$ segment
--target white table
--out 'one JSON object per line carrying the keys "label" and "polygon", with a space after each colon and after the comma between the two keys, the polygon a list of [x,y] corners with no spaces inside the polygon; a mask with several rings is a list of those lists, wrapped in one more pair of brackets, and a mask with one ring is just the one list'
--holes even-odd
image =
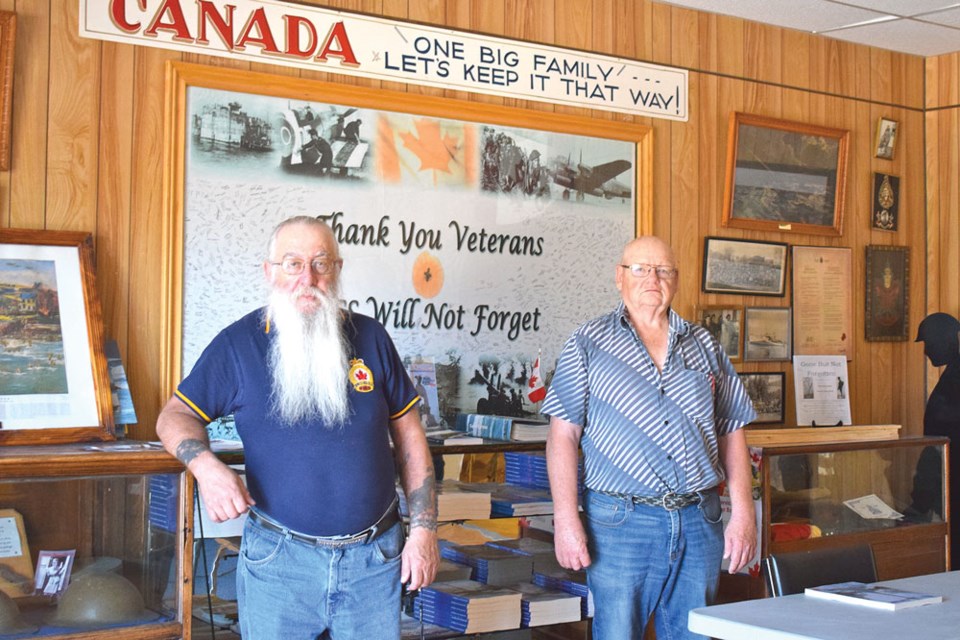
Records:
{"label": "white table", "polygon": [[807,597],[801,594],[698,608],[690,612],[687,625],[691,631],[722,640],[960,640],[960,570],[889,581],[880,583],[907,590],[943,596],[943,603],[905,609],[893,612],[856,605],[831,602]]}

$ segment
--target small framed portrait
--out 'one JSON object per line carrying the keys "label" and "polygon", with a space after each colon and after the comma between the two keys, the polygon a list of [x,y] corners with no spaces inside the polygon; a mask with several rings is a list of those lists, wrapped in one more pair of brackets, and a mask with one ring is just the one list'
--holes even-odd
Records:
{"label": "small framed portrait", "polygon": [[731,306],[711,306],[700,308],[698,314],[698,323],[709,331],[720,344],[731,362],[739,362],[742,358],[743,312],[743,307]]}
{"label": "small framed portrait", "polygon": [[873,183],[873,197],[872,228],[877,230],[890,231],[897,231],[898,225],[899,191],[900,177],[882,173],[875,172]]}
{"label": "small framed portrait", "polygon": [[909,247],[868,245],[866,251],[865,337],[867,341],[906,341],[908,337],[907,329],[909,305]]}
{"label": "small framed portrait", "polygon": [[772,373],[742,373],[738,374],[753,404],[758,417],[751,424],[772,423],[783,423],[785,418],[785,372],[774,372]]}
{"label": "small framed portrait", "polygon": [[878,122],[875,150],[875,156],[882,159],[893,160],[894,154],[898,133],[898,122],[891,119],[881,117]]}
{"label": "small framed portrait", "polygon": [[750,295],[785,296],[787,253],[787,243],[765,242],[713,237],[706,237],[704,244],[704,252],[702,286],[703,291],[707,293],[726,293]]}
{"label": "small framed portrait", "polygon": [[744,361],[790,361],[792,353],[791,307],[747,307],[745,310]]}
{"label": "small framed portrait", "polygon": [[40,550],[38,557],[35,579],[35,594],[40,595],[54,597],[61,595],[69,583],[75,554],[75,550],[60,550],[54,551]]}

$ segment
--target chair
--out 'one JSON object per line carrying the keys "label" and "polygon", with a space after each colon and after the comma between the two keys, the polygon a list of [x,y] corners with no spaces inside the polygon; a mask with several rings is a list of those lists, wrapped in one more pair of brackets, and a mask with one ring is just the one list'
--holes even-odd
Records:
{"label": "chair", "polygon": [[769,593],[774,597],[803,593],[805,588],[850,581],[869,583],[878,581],[872,547],[868,544],[771,555],[763,559],[763,568]]}

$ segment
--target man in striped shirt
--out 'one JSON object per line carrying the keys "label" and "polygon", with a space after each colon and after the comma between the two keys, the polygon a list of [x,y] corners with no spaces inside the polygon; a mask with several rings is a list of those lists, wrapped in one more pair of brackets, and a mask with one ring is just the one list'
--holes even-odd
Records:
{"label": "man in striped shirt", "polygon": [[[687,629],[688,611],[714,601],[723,557],[728,559],[731,574],[747,564],[755,553],[756,535],[749,457],[742,428],[756,417],[752,404],[720,344],[703,328],[683,320],[670,306],[677,291],[678,271],[673,250],[657,237],[641,237],[627,244],[614,278],[623,302],[614,310],[581,326],[566,343],[541,412],[552,417],[547,447],[548,468],[555,507],[555,548],[560,565],[573,570],[586,569],[596,608],[592,636],[598,640],[640,639],[653,612],[658,638],[695,638]],[[577,459],[582,446],[585,472],[584,521],[580,519],[577,502]],[[718,485],[725,480],[731,497],[732,516],[723,530]]]}

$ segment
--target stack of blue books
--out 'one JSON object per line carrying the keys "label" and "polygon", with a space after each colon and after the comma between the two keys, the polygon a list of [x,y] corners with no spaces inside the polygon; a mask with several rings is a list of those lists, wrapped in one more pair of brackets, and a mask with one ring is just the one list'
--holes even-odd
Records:
{"label": "stack of blue books", "polygon": [[[545,453],[541,452],[504,452],[505,470],[505,481],[510,484],[518,485],[546,490],[550,490]],[[578,493],[583,494],[583,461],[581,457],[578,466]]]}
{"label": "stack of blue books", "polygon": [[512,585],[521,582],[529,582],[533,573],[533,559],[529,556],[519,555],[503,549],[499,549],[485,545],[457,545],[444,542],[441,546],[441,557],[473,568],[471,579],[487,584],[498,586]]}
{"label": "stack of blue books", "polygon": [[594,611],[593,597],[587,586],[586,572],[582,571],[574,571],[562,569],[553,571],[534,572],[532,582],[537,585],[566,592],[581,597],[581,614],[584,618],[593,617]]}
{"label": "stack of blue books", "polygon": [[530,583],[522,583],[509,587],[522,595],[521,610],[521,627],[530,627],[575,622],[581,620],[581,600],[578,596],[561,591],[540,586]]}
{"label": "stack of blue books", "polygon": [[493,517],[507,517],[552,514],[554,510],[552,496],[548,490],[538,489],[525,486],[506,483],[491,485],[491,512]]}
{"label": "stack of blue books", "polygon": [[507,589],[494,587],[470,580],[458,580],[447,582],[436,582],[420,590],[419,595],[414,599],[412,616],[419,621],[421,616],[424,622],[449,628],[462,633],[476,633],[518,628],[520,624],[522,594]]}
{"label": "stack of blue books", "polygon": [[485,544],[520,555],[529,556],[533,561],[533,572],[553,571],[563,569],[557,561],[553,544],[536,538],[525,537],[525,538],[490,541]]}

